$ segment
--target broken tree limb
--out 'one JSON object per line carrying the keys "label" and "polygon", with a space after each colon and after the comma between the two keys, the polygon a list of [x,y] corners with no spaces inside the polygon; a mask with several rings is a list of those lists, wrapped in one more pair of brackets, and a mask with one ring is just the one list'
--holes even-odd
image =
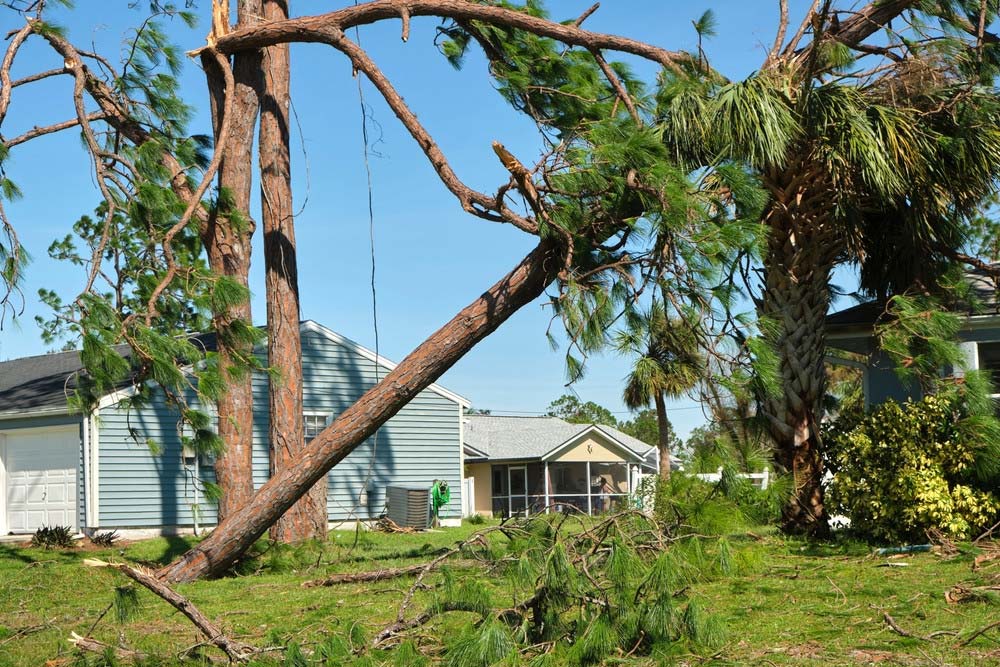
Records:
{"label": "broken tree limb", "polygon": [[993,629],[1000,627],[1000,621],[995,621],[983,627],[976,631],[971,635],[960,643],[959,646],[965,646],[967,645],[980,636]]}
{"label": "broken tree limb", "polygon": [[182,582],[222,572],[238,559],[287,509],[333,467],[353,451],[419,393],[435,381],[477,343],[488,336],[520,308],[541,295],[563,266],[564,247],[557,240],[549,238],[542,240],[514,269],[420,345],[394,369],[346,410],[303,449],[288,466],[265,483],[247,504],[233,513],[215,529],[209,537],[156,574],[161,581]]}
{"label": "broken tree limb", "polygon": [[92,567],[106,567],[114,569],[141,585],[168,603],[189,619],[211,644],[223,651],[232,662],[243,662],[259,652],[259,648],[230,638],[213,622],[190,601],[175,591],[151,573],[123,563],[112,563],[94,559],[84,559],[83,564]]}
{"label": "broken tree limb", "polygon": [[887,612],[883,612],[883,618],[884,620],[891,630],[903,637],[918,639],[927,641],[927,638],[916,635],[901,628],[892,616]]}
{"label": "broken tree limb", "polygon": [[[306,581],[300,585],[305,588],[326,587],[343,584],[366,583],[372,583],[419,574],[427,571],[428,564],[424,563],[396,568],[386,568],[363,572],[346,573],[334,574],[324,578]],[[478,564],[474,561],[460,561],[453,564],[460,566],[470,566]]]}
{"label": "broken tree limb", "polygon": [[71,632],[67,641],[74,646],[78,650],[91,652],[106,655],[109,650],[113,652],[116,658],[131,661],[143,661],[147,659],[146,655],[139,651],[111,645],[91,638],[78,635],[76,632]]}

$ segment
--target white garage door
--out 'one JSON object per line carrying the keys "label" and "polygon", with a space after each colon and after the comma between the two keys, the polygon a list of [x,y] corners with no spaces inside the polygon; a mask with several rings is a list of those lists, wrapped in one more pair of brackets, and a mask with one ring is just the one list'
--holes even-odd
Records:
{"label": "white garage door", "polygon": [[6,531],[16,533],[32,533],[41,526],[69,526],[77,530],[77,482],[79,458],[79,428],[73,427],[69,429],[44,429],[7,432],[0,436],[5,471]]}

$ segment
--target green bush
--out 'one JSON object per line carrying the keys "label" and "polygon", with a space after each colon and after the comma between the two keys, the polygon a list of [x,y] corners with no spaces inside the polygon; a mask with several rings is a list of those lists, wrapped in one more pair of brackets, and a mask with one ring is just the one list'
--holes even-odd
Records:
{"label": "green bush", "polygon": [[990,526],[1000,514],[1000,498],[991,491],[996,483],[985,459],[992,456],[996,447],[991,430],[970,428],[970,420],[963,417],[961,403],[953,396],[930,395],[917,402],[908,401],[902,405],[890,400],[866,416],[834,422],[825,435],[830,469],[836,473],[830,486],[828,499],[832,511],[850,517],[852,530],[862,537],[883,541],[908,541],[925,539],[927,529],[936,529],[953,538],[967,539]]}
{"label": "green bush", "polygon": [[31,546],[49,549],[55,548],[64,549],[74,548],[75,544],[73,537],[75,532],[72,527],[66,526],[44,526],[37,529],[33,535],[31,541]]}

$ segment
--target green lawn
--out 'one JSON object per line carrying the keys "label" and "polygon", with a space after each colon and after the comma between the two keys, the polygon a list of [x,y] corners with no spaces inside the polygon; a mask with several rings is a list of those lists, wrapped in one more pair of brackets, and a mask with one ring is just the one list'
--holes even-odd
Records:
{"label": "green lawn", "polygon": [[[702,580],[686,592],[724,620],[729,637],[719,650],[684,649],[671,658],[675,664],[971,665],[1000,664],[1000,628],[962,648],[956,645],[978,628],[1000,619],[1000,602],[988,600],[949,605],[943,594],[954,585],[1000,585],[1000,561],[972,572],[973,547],[948,560],[936,554],[918,554],[890,561],[872,556],[869,548],[854,544],[816,546],[771,535],[760,541],[751,538],[733,539],[744,563],[741,574]],[[301,582],[335,572],[363,571],[429,561],[437,551],[471,535],[483,526],[467,526],[420,534],[334,532],[325,546],[272,550],[243,567],[239,575],[182,586],[178,589],[231,634],[257,645],[298,643],[307,655],[325,641],[358,646],[392,619],[413,578],[325,588],[302,588]],[[114,588],[126,581],[112,571],[83,567],[83,558],[121,559],[150,564],[167,562],[192,543],[189,539],[159,538],[105,550],[50,551],[0,544],[0,665],[80,664],[67,640],[71,631],[85,635],[114,597]],[[101,641],[124,644],[155,657],[149,664],[177,664],[180,652],[202,641],[192,626],[164,602],[142,590],[138,613],[123,623],[110,611],[91,634]],[[443,642],[472,618],[468,613],[448,613],[417,632],[414,642],[435,661]],[[606,665],[660,665],[651,658],[611,658]],[[888,613],[902,630],[920,637],[943,632],[930,640],[903,637],[889,628],[883,614]],[[390,651],[372,656],[373,664],[404,664],[408,661]],[[429,593],[420,591],[412,609],[420,610]],[[479,569],[457,570],[460,576],[483,577]],[[439,583],[442,574],[428,576],[427,584]],[[90,656],[89,664],[102,664],[100,656]],[[888,561],[904,566],[878,567]],[[208,649],[204,655],[221,656]]]}

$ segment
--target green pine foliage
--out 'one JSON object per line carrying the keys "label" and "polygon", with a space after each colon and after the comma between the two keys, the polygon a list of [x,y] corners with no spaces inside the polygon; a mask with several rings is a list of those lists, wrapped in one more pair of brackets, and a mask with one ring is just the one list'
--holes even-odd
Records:
{"label": "green pine foliage", "polygon": [[[486,531],[503,535],[507,548],[492,554],[494,577],[480,580],[458,579],[446,568],[425,615],[466,614],[469,623],[445,645],[444,664],[453,667],[485,667],[495,665],[552,665],[581,667],[602,664],[624,654],[651,655],[654,646],[681,645],[697,651],[715,649],[726,639],[722,624],[701,604],[686,597],[688,584],[738,570],[744,561],[736,544],[697,537],[672,537],[650,518],[638,512],[626,512],[598,520],[582,516],[552,515],[512,521]],[[482,557],[486,552],[478,548],[462,555]]]}

